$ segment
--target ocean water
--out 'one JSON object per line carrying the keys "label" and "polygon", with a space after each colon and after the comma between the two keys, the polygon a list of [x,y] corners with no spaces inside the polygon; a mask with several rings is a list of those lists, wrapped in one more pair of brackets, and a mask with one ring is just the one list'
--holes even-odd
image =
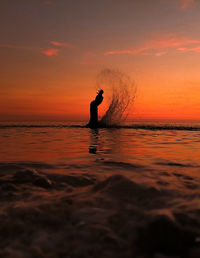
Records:
{"label": "ocean water", "polygon": [[144,171],[165,171],[171,173],[177,171],[199,177],[200,159],[200,123],[181,123],[177,124],[161,123],[138,123],[130,122],[123,126],[117,126],[109,128],[100,128],[96,130],[84,127],[84,123],[61,123],[0,123],[0,162],[12,162],[16,163],[25,162],[45,163],[60,167],[67,166],[72,169],[78,165],[80,171],[91,170],[95,167],[99,173],[105,173],[113,168],[122,173],[133,173],[134,168]]}
{"label": "ocean water", "polygon": [[[92,129],[84,127],[84,123],[48,123],[0,123],[0,145],[1,199],[2,203],[1,212],[1,228],[5,233],[1,236],[3,247],[0,253],[4,257],[200,257],[200,133],[200,123],[181,123],[173,124],[157,122],[153,123],[130,122],[125,125],[107,128]],[[10,235],[13,230],[18,230],[16,234]]]}

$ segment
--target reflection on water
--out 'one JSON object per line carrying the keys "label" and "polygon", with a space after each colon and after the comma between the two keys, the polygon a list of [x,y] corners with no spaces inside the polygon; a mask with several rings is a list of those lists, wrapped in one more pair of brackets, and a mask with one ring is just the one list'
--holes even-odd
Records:
{"label": "reflection on water", "polygon": [[97,154],[98,139],[99,133],[99,129],[90,129],[90,140],[89,153],[93,154]]}
{"label": "reflection on water", "polygon": [[[101,128],[94,130],[78,127],[20,127],[8,127],[0,130],[0,168],[1,182],[0,186],[1,202],[1,223],[4,251],[0,250],[0,257],[18,257],[20,247],[20,257],[29,257],[32,251],[34,257],[55,257],[59,254],[72,257],[86,257],[90,254],[96,256],[96,250],[107,250],[98,257],[105,257],[112,252],[112,257],[125,257],[151,257],[200,257],[200,247],[195,247],[200,234],[199,228],[200,222],[199,217],[200,205],[199,201],[200,193],[200,144],[198,131],[170,130],[150,130],[127,128]],[[71,252],[76,249],[80,251],[79,254]],[[187,255],[191,251],[195,252],[193,256]],[[167,254],[170,249],[173,256]],[[61,249],[67,252],[60,253]],[[193,237],[191,242],[191,232]],[[75,246],[80,248],[71,248]]]}
{"label": "reflection on water", "polygon": [[174,172],[178,167],[183,172],[198,175],[200,163],[200,144],[198,131],[154,130],[130,129],[116,129],[112,128],[108,129],[102,128],[98,129],[80,128],[12,128],[0,129],[0,162],[20,162],[24,161],[37,162],[43,162],[53,164],[64,164],[68,166],[73,166],[78,164],[80,168],[91,170],[95,168],[99,171],[104,172],[108,167],[108,161],[115,165],[114,169],[110,164],[109,169],[123,170],[127,170],[129,167],[121,164],[127,164],[145,167],[152,170],[162,170]]}

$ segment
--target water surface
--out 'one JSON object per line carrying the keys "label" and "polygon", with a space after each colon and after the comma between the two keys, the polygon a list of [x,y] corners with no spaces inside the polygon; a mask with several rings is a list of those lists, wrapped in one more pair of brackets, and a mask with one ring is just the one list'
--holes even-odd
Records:
{"label": "water surface", "polygon": [[[0,253],[2,257],[29,257],[64,257],[68,255],[72,257],[168,257],[199,257],[200,253],[199,239],[200,233],[200,128],[199,124],[169,124],[157,123],[145,124],[133,123],[115,127],[94,129],[86,128],[83,123],[1,123],[0,128],[0,190],[1,196],[0,225],[5,235],[0,235],[3,247]],[[13,235],[10,231],[19,233]],[[62,255],[59,254],[62,247]]]}

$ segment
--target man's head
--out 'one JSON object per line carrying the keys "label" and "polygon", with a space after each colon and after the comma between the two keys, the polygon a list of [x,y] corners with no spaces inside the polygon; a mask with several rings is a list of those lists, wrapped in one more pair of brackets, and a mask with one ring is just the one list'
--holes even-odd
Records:
{"label": "man's head", "polygon": [[98,94],[101,95],[105,92],[101,89],[101,90],[98,91]]}

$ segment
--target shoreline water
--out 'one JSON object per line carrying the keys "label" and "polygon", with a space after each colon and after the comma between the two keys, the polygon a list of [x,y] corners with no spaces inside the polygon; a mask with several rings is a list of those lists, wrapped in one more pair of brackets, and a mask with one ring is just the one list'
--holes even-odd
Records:
{"label": "shoreline water", "polygon": [[0,256],[5,257],[132,257],[197,257],[200,253],[199,237],[200,233],[199,223],[199,192],[189,209],[184,203],[191,196],[174,190],[167,190],[162,187],[149,186],[137,183],[125,176],[117,173],[97,178],[97,174],[77,173],[58,174],[55,168],[49,172],[50,165],[44,164],[36,169],[23,165],[0,164],[1,179],[0,183],[1,199],[0,228],[1,247]]}
{"label": "shoreline water", "polygon": [[139,130],[123,128],[119,130],[102,128],[95,130],[87,128],[65,127],[66,128],[48,127],[29,128],[23,127],[13,127],[0,130],[0,192],[1,206],[0,211],[1,245],[0,256],[11,258],[36,257],[47,258],[70,257],[74,258],[83,257],[155,258],[181,257],[196,258],[200,256],[200,221],[199,217],[200,205],[200,176],[199,172],[200,162],[199,158],[200,150],[199,132],[186,130]]}
{"label": "shoreline water", "polygon": [[[145,121],[141,122],[140,120],[138,121],[132,121],[132,120],[125,123],[109,125],[99,124],[98,128],[119,129],[131,129],[152,130],[177,130],[196,131],[200,131],[200,122],[194,121],[193,122],[189,121],[180,122],[160,121]],[[0,122],[0,129],[13,128],[89,128],[87,124],[88,124],[86,120],[85,122]]]}

